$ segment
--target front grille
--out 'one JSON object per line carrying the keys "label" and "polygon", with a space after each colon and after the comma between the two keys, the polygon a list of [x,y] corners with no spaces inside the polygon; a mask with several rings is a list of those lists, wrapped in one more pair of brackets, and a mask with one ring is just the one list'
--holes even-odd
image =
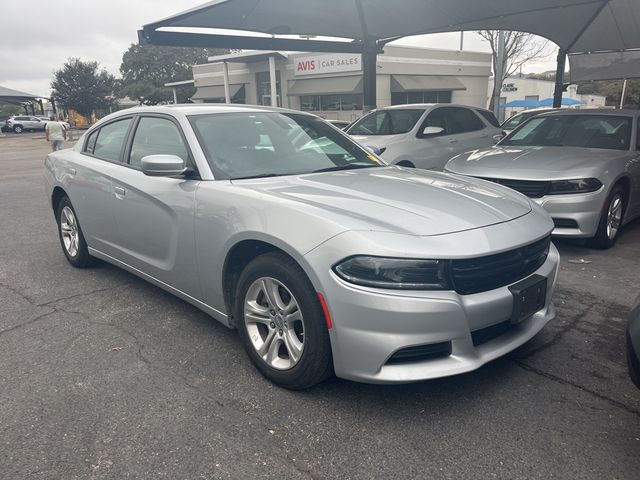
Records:
{"label": "front grille", "polygon": [[508,331],[513,327],[510,320],[505,321],[491,326],[476,330],[471,333],[473,344],[474,346],[478,346],[488,342],[504,334]]}
{"label": "front grille", "polygon": [[399,350],[392,355],[387,362],[387,364],[409,363],[435,359],[450,356],[452,349],[451,342],[442,342],[438,343],[408,347]]}
{"label": "front grille", "polygon": [[457,260],[451,261],[451,275],[454,288],[459,294],[472,294],[487,291],[513,283],[526,277],[536,271],[546,260],[549,251],[550,241],[550,236],[523,247],[498,254],[476,258]]}
{"label": "front grille", "polygon": [[571,219],[557,218],[553,218],[554,226],[557,228],[564,228],[577,229],[579,228],[577,223],[575,220]]}
{"label": "front grille", "polygon": [[541,198],[549,192],[551,184],[551,181],[540,181],[518,180],[494,178],[481,178],[507,187],[517,191],[531,198]]}

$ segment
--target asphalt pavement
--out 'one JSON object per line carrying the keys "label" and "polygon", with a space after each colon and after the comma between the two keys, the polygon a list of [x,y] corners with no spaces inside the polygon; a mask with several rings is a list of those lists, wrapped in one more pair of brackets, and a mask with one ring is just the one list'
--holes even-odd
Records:
{"label": "asphalt pavement", "polygon": [[631,303],[640,292],[640,221],[623,229],[618,245],[608,251],[594,251],[576,243],[557,242],[563,260],[556,300],[558,315],[536,338],[515,352],[472,373],[439,380],[399,386],[374,386],[333,379],[305,392],[291,392],[271,385],[252,367],[236,335],[194,307],[117,268],[103,263],[87,271],[71,268],[60,249],[55,223],[43,186],[42,173],[47,142],[27,135],[0,137],[0,479],[372,479],[522,479],[637,479],[640,475],[640,392],[628,379],[624,354],[624,327]]}

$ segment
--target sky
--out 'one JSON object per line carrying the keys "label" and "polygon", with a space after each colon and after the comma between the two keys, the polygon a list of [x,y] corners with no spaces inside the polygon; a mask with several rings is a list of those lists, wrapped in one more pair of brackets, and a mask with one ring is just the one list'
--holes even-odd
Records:
{"label": "sky", "polygon": [[[131,44],[137,42],[137,31],[141,26],[205,3],[204,0],[47,0],[26,1],[0,0],[0,29],[3,39],[3,45],[0,49],[0,86],[49,97],[52,73],[61,67],[68,58],[77,57],[83,60],[96,60],[107,70],[117,76],[123,54]],[[457,32],[406,38],[395,43],[399,44],[456,50],[459,48],[460,36]],[[466,32],[464,38],[464,50],[490,51],[488,43],[472,32]],[[553,52],[549,57],[534,64],[529,64],[522,70],[526,73],[555,69]]]}

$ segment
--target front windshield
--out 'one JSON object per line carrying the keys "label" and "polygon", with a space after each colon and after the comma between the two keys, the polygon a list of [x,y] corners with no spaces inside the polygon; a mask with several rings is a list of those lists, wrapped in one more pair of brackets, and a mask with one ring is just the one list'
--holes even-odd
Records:
{"label": "front windshield", "polygon": [[512,117],[503,124],[501,128],[508,130],[513,130],[519,125],[529,118],[535,115],[535,113],[528,114],[526,113],[521,113]]}
{"label": "front windshield", "polygon": [[309,115],[289,113],[263,112],[247,112],[189,116],[189,120],[194,129],[216,178],[237,179],[311,173],[326,171],[376,167],[383,166],[382,162],[323,120]]}
{"label": "front windshield", "polygon": [[609,115],[575,114],[577,115],[556,115],[541,117],[534,117],[525,123],[500,142],[500,146],[561,146],[606,149],[623,150],[629,150],[632,123],[630,117]]}
{"label": "front windshield", "polygon": [[425,111],[424,109],[393,109],[391,110],[382,110],[369,113],[352,125],[347,131],[351,135],[389,135],[406,133],[412,130]]}

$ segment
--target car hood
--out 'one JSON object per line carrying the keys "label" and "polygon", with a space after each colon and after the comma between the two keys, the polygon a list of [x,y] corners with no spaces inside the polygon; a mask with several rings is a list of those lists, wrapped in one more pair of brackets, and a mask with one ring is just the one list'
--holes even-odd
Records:
{"label": "car hood", "polygon": [[547,180],[559,178],[574,178],[582,172],[590,174],[594,169],[601,169],[605,162],[627,156],[629,152],[616,150],[583,148],[577,147],[528,147],[502,146],[498,145],[491,148],[473,151],[452,158],[445,167],[447,171],[461,174],[487,177],[536,179]]}
{"label": "car hood", "polygon": [[407,134],[399,134],[395,135],[373,135],[369,136],[357,135],[352,135],[353,140],[364,146],[369,146],[374,147],[379,149],[388,147],[391,144],[404,140]]}
{"label": "car hood", "polygon": [[320,217],[339,224],[346,230],[369,230],[421,235],[438,235],[483,227],[509,221],[531,212],[531,206],[527,198],[509,189],[483,181],[427,171],[394,167],[375,168],[237,181],[233,181],[234,186],[256,190],[265,201],[265,195],[278,202],[274,208],[282,207],[282,201],[293,202],[296,209],[308,207],[311,217]]}

